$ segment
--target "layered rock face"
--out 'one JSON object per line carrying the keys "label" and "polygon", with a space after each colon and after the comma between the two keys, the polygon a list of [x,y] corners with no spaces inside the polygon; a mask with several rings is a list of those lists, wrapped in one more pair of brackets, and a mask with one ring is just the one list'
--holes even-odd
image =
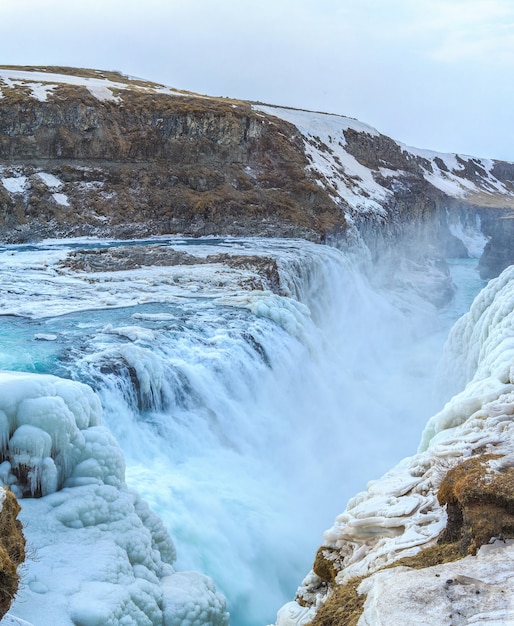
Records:
{"label": "layered rock face", "polygon": [[[58,74],[24,73],[20,80],[10,77],[1,82],[0,117],[0,162],[4,184],[0,189],[0,229],[5,240],[61,235],[140,236],[165,233],[210,234],[250,234],[300,236],[319,240],[326,232],[345,230],[345,219],[306,169],[307,161],[294,128],[286,122],[263,115],[244,102],[195,96],[116,76],[117,82],[109,81],[96,71],[70,84],[63,82],[77,77]],[[35,91],[35,85],[47,87],[43,95]]]}
{"label": "layered rock face", "polygon": [[486,274],[497,274],[511,259],[508,219],[514,204],[514,165],[507,163],[407,148],[359,121],[335,115],[322,114],[187,93],[115,73],[65,68],[0,68],[0,238],[7,242],[28,241],[45,237],[87,235],[127,237],[178,233],[188,235],[253,235],[299,237],[319,242],[363,237],[375,256],[386,254],[399,239],[413,243],[405,255],[416,258],[475,255],[460,231],[484,232],[491,241]]}

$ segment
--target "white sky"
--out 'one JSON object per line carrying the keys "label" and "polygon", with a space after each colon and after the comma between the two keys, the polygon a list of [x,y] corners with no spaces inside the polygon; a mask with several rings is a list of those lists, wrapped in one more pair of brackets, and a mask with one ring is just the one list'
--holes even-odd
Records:
{"label": "white sky", "polygon": [[514,0],[258,0],[39,0],[0,0],[0,64],[59,65],[114,69],[176,87],[213,95],[229,96],[343,114],[371,124],[384,133],[413,146],[514,161]]}

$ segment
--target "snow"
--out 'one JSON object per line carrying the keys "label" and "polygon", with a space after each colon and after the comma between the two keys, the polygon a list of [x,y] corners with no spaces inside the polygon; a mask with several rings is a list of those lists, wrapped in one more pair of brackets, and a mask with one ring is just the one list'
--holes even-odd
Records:
{"label": "snow", "polygon": [[[101,409],[99,399],[87,385],[53,376],[4,371],[0,373],[0,417],[5,461],[0,467],[1,478],[19,497],[41,492],[42,498],[22,498],[20,516],[27,541],[38,558],[28,558],[24,566],[23,584],[7,617],[1,624],[22,624],[17,618],[26,620],[34,626],[46,626],[51,623],[67,626],[80,623],[84,626],[164,626],[195,625],[207,622],[183,621],[183,616],[208,616],[212,623],[221,626],[228,624],[224,598],[215,591],[212,581],[203,575],[192,573],[185,574],[194,593],[185,597],[183,575],[175,573],[172,564],[175,558],[174,546],[161,523],[137,494],[128,490],[124,481],[125,466],[122,453],[110,432],[101,425]],[[21,466],[28,468],[27,486],[23,484]],[[175,598],[181,597],[180,609],[176,609]]]}
{"label": "snow", "polygon": [[[243,282],[256,279],[256,273],[250,270],[229,267],[219,263],[164,267],[152,266],[124,271],[87,272],[68,269],[60,265],[66,258],[70,250],[81,243],[85,246],[103,241],[91,239],[73,240],[47,240],[41,243],[41,249],[27,250],[22,247],[6,247],[0,254],[0,290],[10,296],[0,301],[0,314],[21,315],[36,318],[43,318],[82,310],[120,307],[152,302],[180,302],[184,296],[194,294],[199,297],[215,299],[241,295]],[[274,240],[275,251],[267,242],[256,240],[236,240],[217,245],[216,251],[237,254],[259,254],[267,244],[266,255],[284,259],[296,259],[299,253],[316,255],[314,246],[295,240]],[[194,256],[205,257],[213,253],[213,246],[206,244],[194,246]],[[174,249],[191,251],[180,237],[172,241]],[[238,305],[252,309],[252,305],[244,304],[245,295]]]}
{"label": "snow", "polygon": [[46,101],[49,93],[60,84],[74,85],[86,87],[91,94],[101,101],[111,101],[116,102],[120,101],[120,97],[114,94],[114,90],[121,90],[134,89],[178,96],[185,95],[175,89],[157,85],[144,85],[115,81],[104,78],[85,77],[49,72],[6,69],[0,69],[0,80],[11,88],[18,86],[27,86],[31,91],[31,96],[41,101]]}
{"label": "snow", "polygon": [[463,225],[461,221],[453,222],[449,219],[448,224],[451,234],[461,240],[464,244],[468,252],[469,257],[474,258],[480,258],[488,241],[487,237],[481,232],[480,219],[477,214],[477,220],[475,226]]}
{"label": "snow", "polygon": [[12,177],[2,178],[1,181],[6,190],[12,193],[22,193],[25,191],[27,183],[27,176],[19,176],[17,177]]}
{"label": "snow", "polygon": [[[440,482],[450,467],[475,454],[493,453],[503,457],[490,468],[493,473],[499,466],[510,465],[514,454],[514,276],[513,265],[481,291],[468,312],[455,324],[448,341],[443,372],[454,397],[426,425],[418,453],[404,460],[378,480],[369,483],[367,489],[350,500],[345,511],[336,518],[335,523],[324,535],[324,546],[339,550],[342,567],[337,577],[337,583],[343,583],[355,576],[367,576],[358,590],[368,595],[359,625],[390,625],[402,623],[405,615],[409,615],[409,624],[443,624],[451,611],[460,611],[464,623],[491,624],[514,624],[514,609],[507,599],[513,592],[512,565],[514,542],[482,546],[478,554],[455,562],[419,570],[406,568],[382,569],[404,556],[414,555],[422,548],[433,544],[446,523],[446,512],[439,504],[436,495]],[[316,613],[314,608],[304,607],[294,601],[284,606],[277,615],[277,626],[299,626],[308,623]],[[314,602],[323,600],[316,589],[319,581],[312,571],[305,579],[298,593]]]}
{"label": "snow", "polygon": [[37,175],[45,184],[48,187],[52,189],[59,189],[64,184],[56,176],[48,173],[42,172],[38,172]]}
{"label": "snow", "polygon": [[70,205],[68,198],[65,194],[59,193],[54,193],[52,195],[57,204],[61,206],[69,207]]}
{"label": "snow", "polygon": [[0,622],[1,626],[34,626],[34,625],[26,621],[11,615],[6,614]]}
{"label": "snow", "polygon": [[[227,615],[224,611],[224,603],[222,598],[217,594],[213,584],[208,577],[198,575],[190,572],[178,573],[163,580],[163,586],[165,593],[163,606],[164,624],[171,626],[223,626],[227,624]],[[191,612],[192,599],[196,608]]]}
{"label": "snow", "polygon": [[[407,614],[411,625],[428,626],[435,624],[457,623],[496,626],[514,626],[514,607],[511,600],[514,589],[514,579],[512,575],[512,560],[514,556],[514,541],[497,541],[493,544],[483,546],[475,557],[470,556],[458,561],[419,570],[401,567],[380,572],[362,582],[358,591],[367,595],[362,618],[358,621],[359,626],[395,626],[402,623]],[[458,621],[447,621],[452,614],[458,614]]]}
{"label": "snow", "polygon": [[110,101],[117,102],[122,101],[120,97],[114,95],[110,87],[111,86],[97,84],[93,85],[86,84],[88,91],[100,101]]}
{"label": "snow", "polygon": [[[481,159],[464,155],[440,153],[406,146],[401,143],[397,142],[404,152],[429,162],[429,167],[422,166],[425,179],[437,188],[451,196],[458,198],[464,198],[471,193],[477,193],[481,192],[492,193],[510,194],[504,183],[495,178],[491,172],[495,162],[490,159]],[[464,162],[472,161],[474,165],[483,170],[476,183],[463,177],[465,169]],[[439,166],[442,161],[447,172]]]}
{"label": "snow", "polygon": [[0,69],[0,80],[6,84],[8,88],[14,89],[18,86],[29,87],[31,97],[43,102],[47,100],[49,93],[54,89],[56,85],[43,84],[42,82],[34,81],[32,77],[27,79],[23,76],[27,76],[28,72],[20,71],[9,71]]}
{"label": "snow", "polygon": [[340,116],[279,107],[253,105],[255,109],[288,121],[296,126],[304,138],[306,152],[311,161],[310,168],[322,174],[325,186],[336,202],[342,199],[353,209],[359,212],[376,212],[385,216],[384,209],[380,203],[385,201],[391,192],[375,182],[372,171],[358,162],[345,148],[346,142],[344,131],[349,129],[375,136],[379,134],[374,128],[353,119]]}

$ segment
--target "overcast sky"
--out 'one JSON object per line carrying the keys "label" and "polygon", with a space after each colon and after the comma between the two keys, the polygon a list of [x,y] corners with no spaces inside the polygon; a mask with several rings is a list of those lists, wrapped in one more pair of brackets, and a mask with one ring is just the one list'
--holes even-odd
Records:
{"label": "overcast sky", "polygon": [[418,147],[514,161],[514,0],[197,0],[0,0],[0,64],[33,65],[64,65],[118,70],[130,75],[151,79],[175,87],[212,95],[228,96],[336,113],[354,117],[407,144]]}

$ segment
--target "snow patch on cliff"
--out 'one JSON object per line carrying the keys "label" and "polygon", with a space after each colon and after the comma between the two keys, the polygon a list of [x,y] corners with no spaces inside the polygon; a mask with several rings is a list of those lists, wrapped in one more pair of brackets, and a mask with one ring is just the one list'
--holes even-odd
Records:
{"label": "snow patch on cliff", "polygon": [[56,189],[54,190],[60,189],[63,185],[62,181],[54,175],[44,172],[39,172],[36,174],[46,186],[51,189]]}
{"label": "snow patch on cliff", "polygon": [[27,181],[27,176],[16,176],[14,177],[7,177],[1,179],[2,184],[7,191],[14,194],[19,193],[23,193],[26,191]]}
{"label": "snow patch on cliff", "polygon": [[[503,182],[498,180],[493,174],[494,161],[490,159],[479,158],[462,155],[440,153],[428,150],[410,147],[397,142],[404,152],[419,158],[425,179],[434,186],[450,196],[457,198],[464,198],[470,194],[483,192],[493,194],[498,193],[508,195],[512,195]],[[473,173],[468,174],[465,169],[467,168]],[[471,175],[472,179],[466,177]]]}
{"label": "snow patch on cliff", "polygon": [[322,176],[320,184],[328,190],[334,200],[339,204],[341,200],[359,213],[374,212],[385,215],[382,204],[392,192],[375,181],[372,171],[360,163],[345,149],[346,143],[344,131],[349,129],[375,136],[379,134],[374,128],[351,118],[321,113],[315,113],[301,110],[259,105],[253,107],[263,112],[283,119],[295,125],[304,138],[306,153],[311,162],[310,168]]}
{"label": "snow patch on cliff", "polygon": [[61,206],[68,207],[70,206],[69,200],[67,195],[66,194],[58,193],[53,193],[52,196],[57,204]]}

